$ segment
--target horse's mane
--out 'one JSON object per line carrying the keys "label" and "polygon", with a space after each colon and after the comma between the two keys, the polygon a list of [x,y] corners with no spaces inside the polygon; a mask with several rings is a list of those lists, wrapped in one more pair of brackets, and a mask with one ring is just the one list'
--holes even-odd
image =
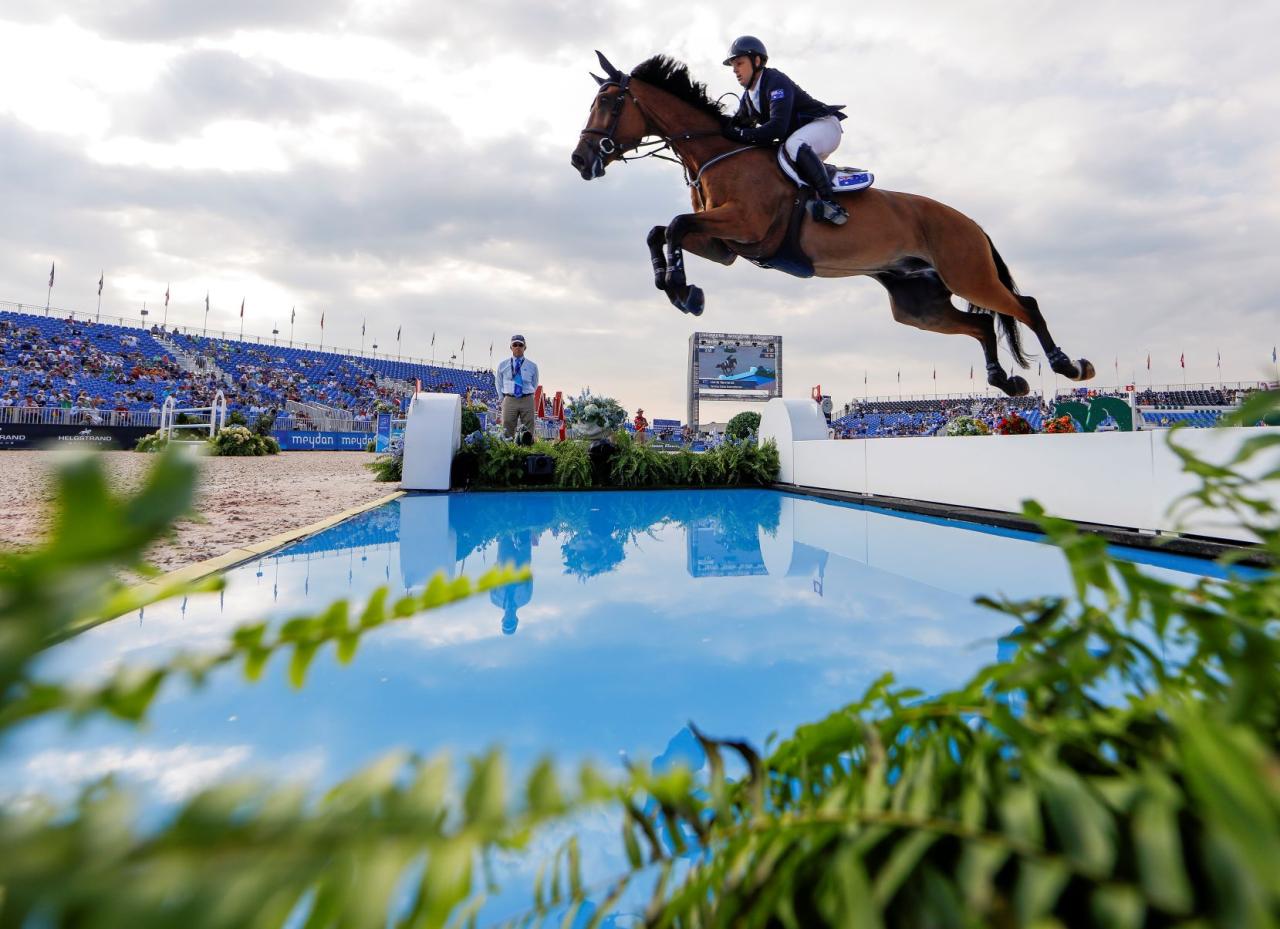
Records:
{"label": "horse's mane", "polygon": [[632,69],[631,76],[672,94],[701,112],[723,122],[725,115],[718,102],[710,98],[704,83],[694,81],[690,76],[687,65],[662,54],[656,54]]}

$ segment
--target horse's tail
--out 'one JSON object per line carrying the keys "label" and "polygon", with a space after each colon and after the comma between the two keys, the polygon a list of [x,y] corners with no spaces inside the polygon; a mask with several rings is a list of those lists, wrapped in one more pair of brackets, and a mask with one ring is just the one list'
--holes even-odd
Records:
{"label": "horse's tail", "polygon": [[[1002,313],[995,313],[1003,332],[1007,346],[1016,363],[1024,369],[1029,367],[1029,362],[1022,347],[1017,320]],[[999,280],[1016,296],[1020,294],[1006,264],[996,249],[989,236],[985,233],[996,268]],[[973,311],[974,307],[971,302],[968,307]]]}

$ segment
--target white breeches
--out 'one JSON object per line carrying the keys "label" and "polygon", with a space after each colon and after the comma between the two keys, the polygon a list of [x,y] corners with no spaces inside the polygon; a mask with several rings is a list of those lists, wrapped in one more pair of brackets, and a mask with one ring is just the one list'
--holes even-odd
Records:
{"label": "white breeches", "polygon": [[799,185],[803,183],[791,167],[783,153],[794,159],[801,144],[807,144],[824,161],[837,149],[841,142],[842,134],[840,120],[833,116],[828,116],[811,122],[801,127],[788,137],[779,151],[778,162],[784,173]]}

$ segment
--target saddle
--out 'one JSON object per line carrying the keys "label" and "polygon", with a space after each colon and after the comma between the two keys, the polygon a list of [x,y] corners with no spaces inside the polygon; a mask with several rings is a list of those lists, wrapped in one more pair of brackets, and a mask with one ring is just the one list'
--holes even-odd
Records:
{"label": "saddle", "polygon": [[[791,212],[786,233],[779,248],[772,256],[747,259],[760,268],[777,270],[802,278],[808,278],[814,275],[813,263],[800,246],[800,230],[808,213],[810,221],[817,221],[814,215],[816,192],[808,185],[799,183],[791,205]],[[874,174],[868,170],[825,164],[834,193],[854,192],[868,188],[874,183]],[[793,175],[784,168],[791,163],[783,145],[778,145],[778,159],[780,168],[790,181]]]}

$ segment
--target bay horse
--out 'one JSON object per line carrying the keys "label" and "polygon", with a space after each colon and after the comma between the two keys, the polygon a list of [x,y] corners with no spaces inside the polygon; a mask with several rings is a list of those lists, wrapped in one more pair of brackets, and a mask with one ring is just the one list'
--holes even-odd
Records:
{"label": "bay horse", "polygon": [[[1096,371],[1087,359],[1072,360],[1055,344],[1035,299],[1019,293],[1005,263],[982,228],[958,210],[923,196],[873,188],[838,194],[851,217],[842,227],[817,222],[803,214],[807,194],[782,173],[776,162],[776,147],[747,145],[723,137],[726,115],[682,64],[662,55],[653,56],[625,75],[597,51],[605,77],[594,76],[599,88],[570,161],[585,181],[605,175],[606,169],[654,136],[674,153],[685,172],[694,212],[679,214],[666,225],[653,227],[647,238],[656,285],[680,311],[700,316],[706,303],[702,290],[686,281],[683,251],[729,266],[739,257],[806,277],[871,276],[888,290],[893,317],[904,324],[939,333],[970,335],[983,345],[988,383],[1014,397],[1030,392],[1026,378],[1005,373],[999,359],[995,324],[998,320],[1015,363],[1028,367],[1016,324],[1025,323],[1036,334],[1053,371],[1075,382],[1090,379]],[[950,300],[954,294],[969,302],[962,312]],[[658,153],[651,148],[636,158]]]}

